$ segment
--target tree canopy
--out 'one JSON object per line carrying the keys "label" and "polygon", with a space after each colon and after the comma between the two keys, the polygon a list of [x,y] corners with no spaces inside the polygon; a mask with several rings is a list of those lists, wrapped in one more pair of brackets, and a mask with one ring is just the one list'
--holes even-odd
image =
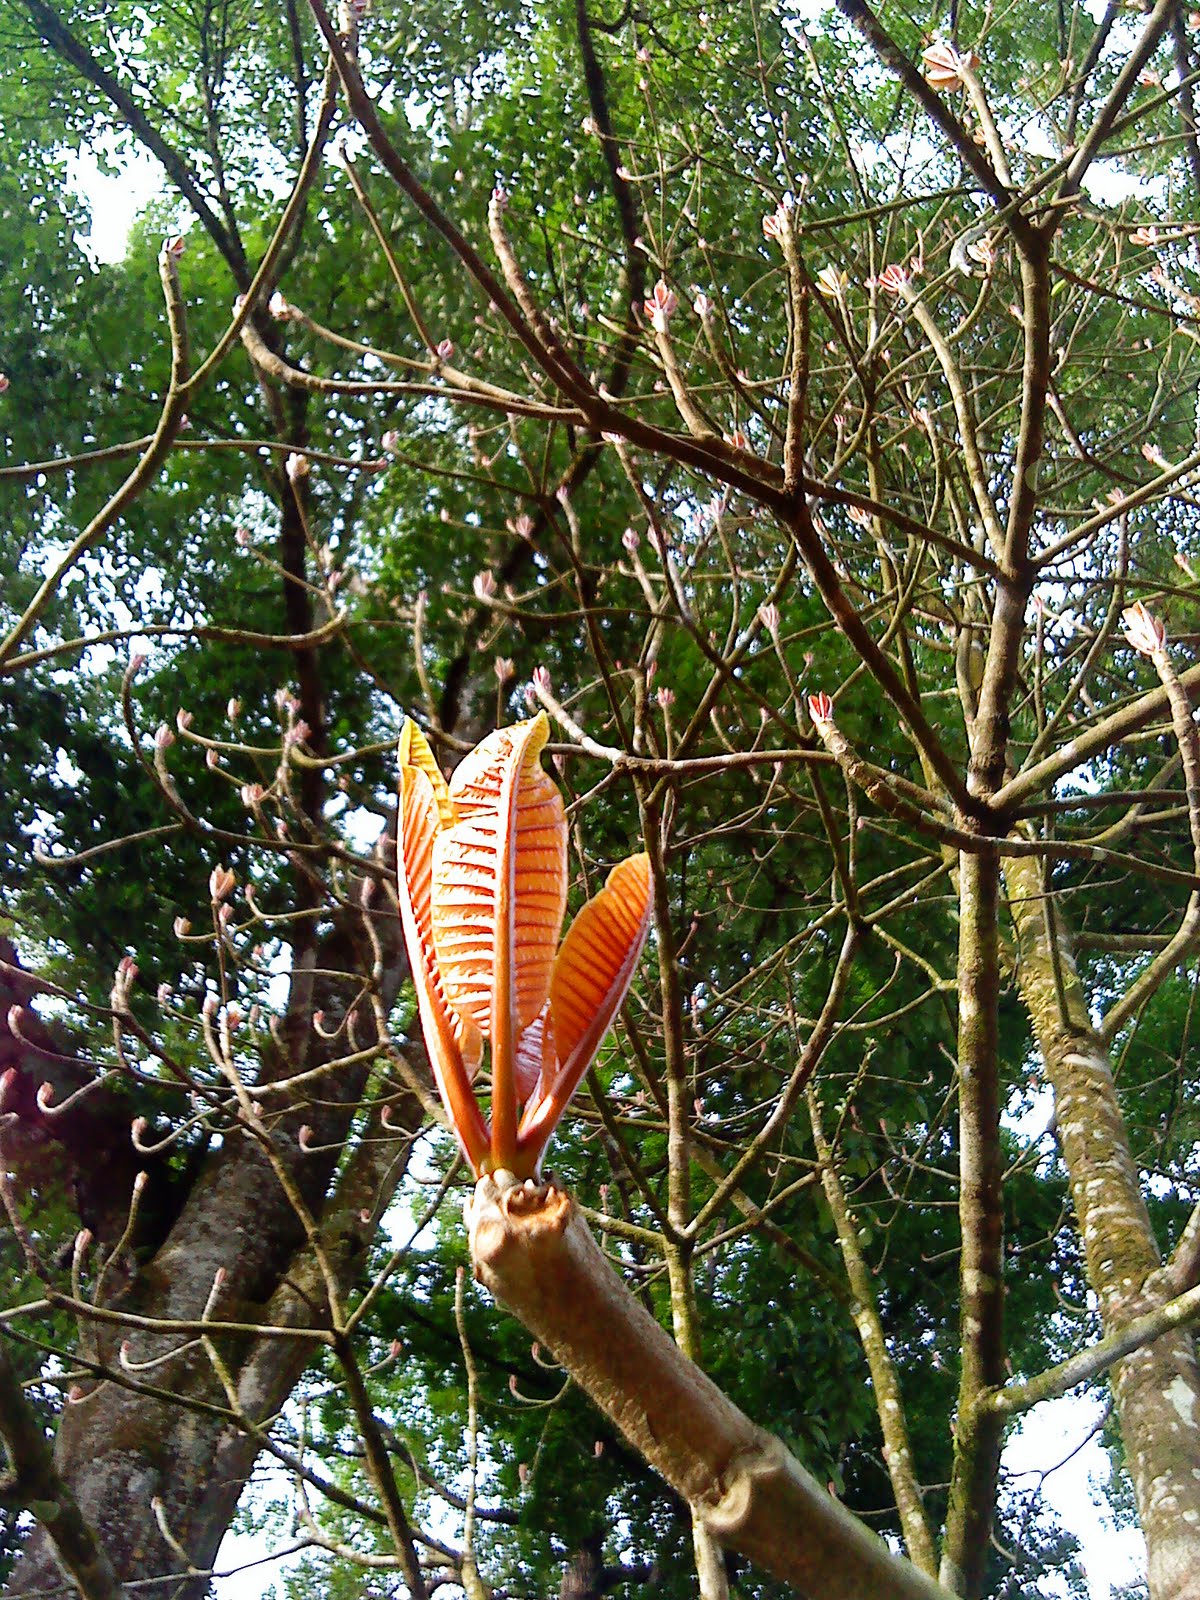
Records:
{"label": "tree canopy", "polygon": [[[1109,1397],[1110,1505],[1144,1530],[1151,1600],[1200,1597],[1200,1240],[1195,1013],[1200,905],[1200,744],[1195,730],[1199,309],[1196,17],[1180,5],[713,5],[418,1],[112,7],[6,0],[0,10],[0,449],[0,1199],[0,1421],[5,1594],[204,1594],[239,1504],[288,1565],[263,1568],[263,1593],[594,1597],[625,1587],[704,1597],[892,1593],[1086,1595],[1075,1532],[1000,1468],[1005,1431],[1038,1403],[1075,1390]],[[477,744],[543,713],[569,847],[568,919],[600,891],[614,864],[646,852],[648,941],[625,999],[544,1159],[542,1187],[511,1189],[452,1127],[403,932],[405,818],[397,740],[407,718],[448,775]],[[133,154],[156,161],[162,184],[115,264],[94,260],[70,159],[84,149],[118,172]],[[473,1087],[495,1124],[508,1073],[492,1040]],[[493,926],[480,980],[504,987]]]}

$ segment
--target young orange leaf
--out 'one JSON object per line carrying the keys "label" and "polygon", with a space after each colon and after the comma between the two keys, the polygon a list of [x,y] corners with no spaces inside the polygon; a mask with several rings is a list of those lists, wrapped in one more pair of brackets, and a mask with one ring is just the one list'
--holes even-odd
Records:
{"label": "young orange leaf", "polygon": [[550,1003],[558,1070],[538,1101],[528,1109],[519,1134],[522,1151],[540,1151],[583,1077],[626,994],[649,927],[652,883],[648,856],[641,853],[616,865],[602,890],[584,906],[565,936],[554,966],[550,989]]}
{"label": "young orange leaf", "polygon": [[448,1000],[470,1018],[493,1040],[492,997],[497,965],[511,962],[517,1027],[529,1026],[544,1006],[565,905],[567,829],[561,795],[537,760],[548,733],[543,715],[532,722],[495,732],[462,761],[451,782],[450,795],[460,821],[438,839],[434,849],[433,936]]}
{"label": "young orange leaf", "polygon": [[487,1148],[487,1130],[469,1083],[482,1055],[482,1037],[473,1022],[454,1013],[446,1001],[433,950],[431,903],[433,843],[438,831],[438,806],[434,788],[424,771],[415,766],[401,766],[398,894],[401,916],[422,1028],[439,1092],[474,1170],[479,1171]]}

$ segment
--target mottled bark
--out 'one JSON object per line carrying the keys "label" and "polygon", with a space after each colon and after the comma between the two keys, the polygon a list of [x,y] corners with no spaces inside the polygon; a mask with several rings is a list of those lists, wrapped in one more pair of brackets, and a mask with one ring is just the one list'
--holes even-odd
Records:
{"label": "mottled bark", "polygon": [[[1142,1194],[1107,1051],[1091,1023],[1086,997],[1062,926],[1048,924],[1040,866],[1032,859],[1006,858],[1005,875],[1019,946],[1019,983],[1054,1096],[1059,1139],[1085,1253],[1089,1283],[1096,1294],[1105,1331],[1112,1333],[1171,1293]],[[1112,1370],[1111,1385],[1148,1554],[1151,1600],[1200,1600],[1200,1376],[1192,1334],[1180,1328],[1129,1355]]]}

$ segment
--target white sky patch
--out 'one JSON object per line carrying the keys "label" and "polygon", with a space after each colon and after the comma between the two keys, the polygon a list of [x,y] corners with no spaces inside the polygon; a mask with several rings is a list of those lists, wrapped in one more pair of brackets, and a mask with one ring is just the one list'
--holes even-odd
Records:
{"label": "white sky patch", "polygon": [[104,152],[120,170],[116,176],[106,173],[93,150],[82,149],[68,160],[68,182],[72,190],[87,202],[91,215],[91,232],[78,240],[97,263],[112,264],[124,258],[130,230],[139,213],[164,189],[164,173],[159,163],[143,151]]}
{"label": "white sky patch", "polygon": [[1017,1478],[1016,1487],[1027,1487],[1041,1478],[1041,1493],[1057,1513],[1064,1526],[1080,1540],[1091,1600],[1111,1600],[1114,1591],[1144,1576],[1145,1546],[1139,1529],[1117,1530],[1103,1503],[1103,1488],[1110,1475],[1110,1461],[1097,1435],[1089,1436],[1099,1420],[1100,1408],[1095,1400],[1068,1396],[1039,1406],[1025,1417],[1008,1440],[1003,1455],[1003,1470]]}

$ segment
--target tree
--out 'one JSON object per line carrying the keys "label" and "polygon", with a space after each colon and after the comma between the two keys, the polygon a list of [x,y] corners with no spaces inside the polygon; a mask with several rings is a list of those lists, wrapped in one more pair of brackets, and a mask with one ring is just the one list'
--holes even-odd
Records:
{"label": "tree", "polygon": [[[307,1556],[299,1587],[520,1592],[654,1580],[667,1590],[746,1591],[1006,1593],[1070,1571],[1071,1540],[1004,1484],[999,1453],[1010,1420],[1049,1396],[1108,1380],[1155,1600],[1200,1593],[1196,1221],[1191,1037],[1200,883],[1200,754],[1190,700],[1200,669],[1180,666],[1194,608],[1195,340],[1193,37],[1182,9],[953,8],[922,35],[900,9],[853,3],[806,28],[791,13],[472,6],[449,34],[440,7],[364,19],[360,7],[143,9],[125,28],[81,8],[9,0],[5,228],[6,515],[0,680],[14,774],[5,784],[4,1155],[15,1289],[3,1316],[0,1419],[11,1468],[13,1596],[55,1589],[63,1564],[89,1596],[168,1574],[199,1595],[256,1460],[277,1463]],[[422,1050],[397,902],[395,735],[414,716],[444,767],[527,709],[550,717],[581,905],[640,840],[650,861],[652,942],[617,1029],[550,1150],[555,1183],[532,1190],[483,1174],[471,1202],[473,1265],[539,1342],[455,1282],[463,1238],[442,1203],[467,1182]],[[70,144],[108,137],[153,153],[169,186],[118,269],[90,268],[64,209],[34,235],[29,196],[53,195]],[[1019,1115],[1052,1098],[1053,1148]],[[861,1518],[904,1544],[905,1565],[866,1535]]]}

